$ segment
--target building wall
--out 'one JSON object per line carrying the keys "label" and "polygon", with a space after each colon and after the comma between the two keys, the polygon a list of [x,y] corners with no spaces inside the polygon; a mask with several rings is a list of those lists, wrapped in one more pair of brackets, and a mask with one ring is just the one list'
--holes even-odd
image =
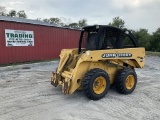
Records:
{"label": "building wall", "polygon": [[[21,23],[12,22],[0,21],[0,64],[4,64],[13,63],[30,61],[39,60],[46,60],[56,58],[58,58],[60,53],[61,49],[66,48],[77,48],[80,34],[80,32],[79,30],[75,30],[62,28],[50,27],[46,26],[36,25]],[[19,46],[6,47],[5,34],[5,29],[21,30],[32,31],[34,32],[34,46],[23,46],[17,47]]]}

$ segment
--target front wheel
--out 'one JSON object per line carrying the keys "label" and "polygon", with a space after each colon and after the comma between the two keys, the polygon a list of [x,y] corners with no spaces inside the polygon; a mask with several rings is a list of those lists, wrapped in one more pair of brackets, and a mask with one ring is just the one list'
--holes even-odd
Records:
{"label": "front wheel", "polygon": [[82,88],[84,92],[85,96],[92,100],[97,100],[102,98],[106,95],[108,91],[110,86],[110,82],[108,74],[103,70],[98,68],[94,68],[96,69],[92,69],[86,73],[82,81]]}

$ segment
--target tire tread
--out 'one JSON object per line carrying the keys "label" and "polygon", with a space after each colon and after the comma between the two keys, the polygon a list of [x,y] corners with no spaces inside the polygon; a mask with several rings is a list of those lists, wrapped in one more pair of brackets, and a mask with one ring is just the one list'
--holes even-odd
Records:
{"label": "tire tread", "polygon": [[103,97],[105,96],[99,97],[97,97],[93,96],[91,92],[90,91],[90,87],[89,89],[90,84],[90,80],[91,80],[93,75],[96,73],[105,73],[103,74],[107,75],[108,81],[109,79],[108,75],[104,70],[97,68],[93,69],[92,69],[86,73],[82,81],[82,86],[84,93],[86,97],[92,100],[97,100],[102,98]]}
{"label": "tire tread", "polygon": [[[119,71],[118,72],[116,76],[115,85],[117,91],[122,94],[128,94],[132,93],[136,85],[137,81],[137,76],[135,70],[130,68],[126,68],[124,69],[123,69]],[[126,74],[128,74],[130,72],[134,75],[135,79],[135,85],[133,89],[133,90],[130,91],[130,92],[126,90],[124,86],[124,82],[125,78],[124,78]]]}

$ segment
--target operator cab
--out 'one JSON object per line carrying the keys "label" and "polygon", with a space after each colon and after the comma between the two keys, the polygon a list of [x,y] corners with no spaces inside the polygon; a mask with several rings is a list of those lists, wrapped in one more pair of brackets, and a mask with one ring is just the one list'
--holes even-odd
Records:
{"label": "operator cab", "polygon": [[118,49],[135,47],[139,47],[138,43],[136,39],[130,31],[125,29],[121,29],[116,27],[104,25],[93,25],[95,26],[91,26],[83,27],[81,33],[79,43],[79,53],[81,52],[81,48],[84,48],[86,50],[96,50],[113,49]]}

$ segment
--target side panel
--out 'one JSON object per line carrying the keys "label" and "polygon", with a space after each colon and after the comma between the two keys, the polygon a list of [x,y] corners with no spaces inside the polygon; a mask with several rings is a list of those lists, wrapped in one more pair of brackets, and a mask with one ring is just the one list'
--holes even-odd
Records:
{"label": "side panel", "polygon": [[107,64],[104,62],[95,62],[84,61],[84,62],[79,63],[81,64],[77,64],[76,68],[75,68],[73,73],[73,77],[71,81],[69,92],[69,94],[73,93],[77,88],[81,86],[81,83],[83,78],[88,71],[95,68],[99,68],[105,71],[106,71],[106,72],[109,76],[110,80],[110,84],[114,84],[113,83],[115,79],[115,74],[116,74],[118,70],[122,69],[123,68],[119,66],[115,66]]}
{"label": "side panel", "polygon": [[132,67],[133,64],[133,67],[139,68],[143,68],[144,67],[145,59],[145,49],[143,48],[127,48],[125,49],[112,49],[104,50],[90,51],[86,51],[86,54],[83,55],[82,58],[84,61],[98,61],[103,60],[101,61],[108,60],[120,60],[124,61],[124,59],[126,63],[129,64],[129,61],[127,60],[131,60],[135,63],[130,63]]}
{"label": "side panel", "polygon": [[77,88],[81,86],[81,84],[83,77],[87,72],[89,69],[88,69],[90,66],[91,62],[87,61],[89,62],[85,62],[77,63],[76,68],[74,70],[73,75],[70,86],[69,93],[70,94],[74,92]]}

